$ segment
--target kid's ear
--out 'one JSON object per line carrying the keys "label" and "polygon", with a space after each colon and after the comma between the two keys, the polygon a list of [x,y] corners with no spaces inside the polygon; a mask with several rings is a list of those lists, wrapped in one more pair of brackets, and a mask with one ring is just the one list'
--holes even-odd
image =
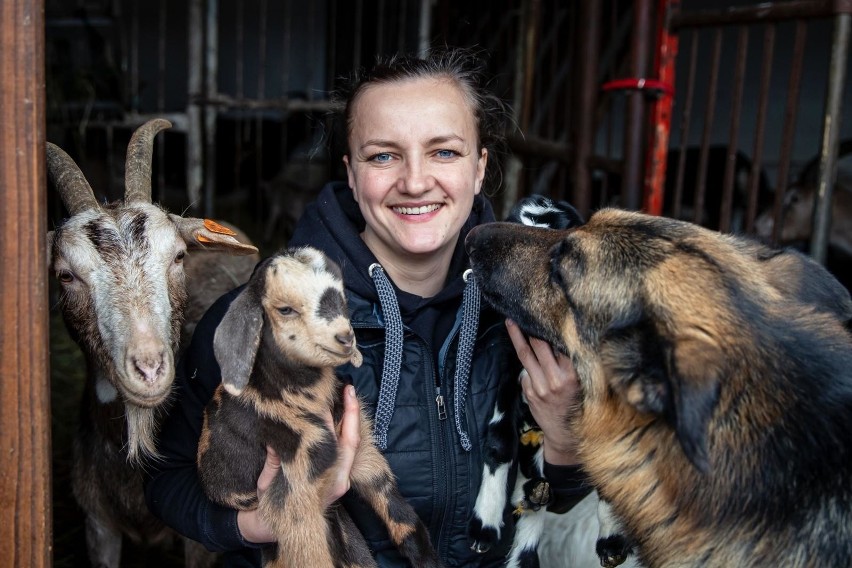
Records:
{"label": "kid's ear", "polygon": [[263,326],[263,309],[259,301],[254,298],[250,288],[246,287],[232,303],[216,330],[214,337],[214,353],[221,370],[223,387],[231,394],[238,396],[248,383],[259,345]]}

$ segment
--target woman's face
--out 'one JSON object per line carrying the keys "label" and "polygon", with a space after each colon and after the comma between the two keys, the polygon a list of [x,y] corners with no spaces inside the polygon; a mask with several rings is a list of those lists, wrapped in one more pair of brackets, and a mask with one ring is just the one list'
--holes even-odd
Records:
{"label": "woman's face", "polygon": [[446,79],[422,78],[368,86],[357,98],[353,107],[349,138],[350,154],[344,158],[348,173],[348,181],[367,223],[362,238],[378,258],[404,261],[414,255],[452,254],[462,226],[470,214],[474,197],[480,191],[487,159],[487,151],[479,148],[478,135],[472,110],[455,84]]}

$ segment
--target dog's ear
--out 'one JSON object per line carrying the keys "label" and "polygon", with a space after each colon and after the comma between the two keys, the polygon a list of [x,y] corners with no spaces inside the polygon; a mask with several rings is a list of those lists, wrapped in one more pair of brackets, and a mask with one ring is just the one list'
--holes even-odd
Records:
{"label": "dog's ear", "polygon": [[233,395],[238,396],[248,383],[260,342],[264,319],[262,305],[255,296],[250,283],[237,297],[232,303],[216,330],[214,338],[214,353],[221,370],[223,387]]}
{"label": "dog's ear", "polygon": [[705,339],[691,337],[684,339],[676,339],[669,348],[667,364],[674,416],[676,434],[686,456],[699,471],[706,473],[709,468],[707,441],[708,424],[717,405],[725,360],[724,355],[715,343]]}
{"label": "dog's ear", "polygon": [[668,419],[673,413],[671,402],[671,391],[663,358],[663,342],[650,326],[640,325],[629,329],[624,329],[613,332],[601,342],[599,353],[604,371],[610,386],[623,402],[641,413],[662,416]]}

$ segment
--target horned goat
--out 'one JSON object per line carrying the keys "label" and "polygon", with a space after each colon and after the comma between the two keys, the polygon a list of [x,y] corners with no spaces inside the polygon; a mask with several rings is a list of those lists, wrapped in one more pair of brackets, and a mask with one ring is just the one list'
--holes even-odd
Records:
{"label": "horned goat", "polygon": [[183,265],[188,249],[215,250],[234,255],[256,255],[257,248],[236,241],[230,230],[211,221],[170,214],[151,200],[151,166],[154,135],[171,124],[164,119],[153,119],[134,131],[127,150],[124,200],[100,205],[80,168],[61,148],[47,143],[47,171],[71,216],[47,235],[48,259],[61,287],[59,304],[67,329],[85,355],[87,371],[78,429],[74,439],[73,494],[84,512],[87,549],[93,566],[118,567],[123,535],[135,542],[154,544],[170,542],[173,533],[147,511],[143,495],[141,462],[144,456],[156,456],[155,438],[159,411],[168,398],[174,376],[174,353],[178,345],[188,296]]}
{"label": "horned goat", "polygon": [[[263,550],[263,565],[319,568],[376,566],[366,543],[343,507],[337,504],[328,513],[323,500],[334,480],[338,438],[325,416],[342,417],[342,386],[333,368],[347,363],[360,367],[362,360],[349,319],[340,268],[315,248],[288,248],[260,263],[245,288],[237,295],[214,333],[214,353],[223,377],[205,411],[197,458],[201,483],[211,500],[239,510],[257,510],[276,535],[277,544]],[[400,494],[387,461],[372,443],[372,422],[361,413],[361,441],[350,473],[351,487],[384,521],[391,539],[413,566],[431,568],[441,566],[424,525]],[[259,500],[255,486],[265,461],[267,445],[281,456],[281,473]]]}

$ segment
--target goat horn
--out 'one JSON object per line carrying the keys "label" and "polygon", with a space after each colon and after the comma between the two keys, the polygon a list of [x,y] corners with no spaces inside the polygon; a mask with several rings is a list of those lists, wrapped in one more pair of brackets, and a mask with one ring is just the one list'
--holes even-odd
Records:
{"label": "goat horn", "polygon": [[64,204],[71,216],[87,210],[99,208],[99,206],[92,189],[79,167],[67,153],[53,143],[47,142],[46,155],[48,173]]}
{"label": "goat horn", "polygon": [[159,118],[150,120],[141,126],[134,132],[128,145],[125,169],[125,203],[139,202],[152,203],[151,189],[151,175],[153,151],[153,140],[157,133],[164,129],[171,127],[171,123],[167,120]]}

